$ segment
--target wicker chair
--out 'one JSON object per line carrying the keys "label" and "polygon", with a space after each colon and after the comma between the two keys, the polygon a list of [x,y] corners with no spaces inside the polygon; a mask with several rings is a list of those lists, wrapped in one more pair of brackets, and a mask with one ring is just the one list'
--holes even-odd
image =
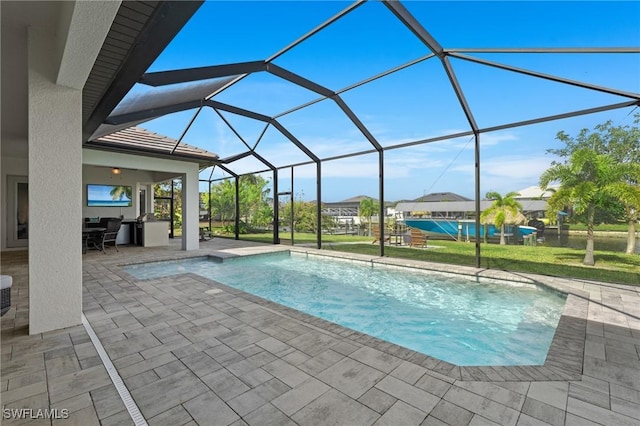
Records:
{"label": "wicker chair", "polygon": [[11,294],[12,280],[12,276],[6,275],[0,275],[0,317],[7,313],[11,306]]}

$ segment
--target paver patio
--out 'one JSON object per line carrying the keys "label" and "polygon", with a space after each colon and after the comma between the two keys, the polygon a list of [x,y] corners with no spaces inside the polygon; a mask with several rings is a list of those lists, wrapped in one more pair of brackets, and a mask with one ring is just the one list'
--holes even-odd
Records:
{"label": "paver patio", "polygon": [[[218,239],[202,243],[199,251],[183,252],[174,244],[167,248],[122,247],[120,252],[90,252],[83,257],[84,313],[147,422],[151,425],[287,425],[370,425],[640,425],[640,287],[635,287],[461,268],[460,272],[540,282],[571,293],[544,366],[461,367],[403,348],[262,299],[193,274],[147,280],[135,280],[118,265],[154,260],[174,259],[208,254],[225,257],[287,249],[317,252],[313,250]],[[34,424],[123,425],[134,424],[83,325],[29,337],[28,333],[27,252],[2,253],[2,273],[14,276],[13,307],[2,319],[1,384],[4,424]],[[31,417],[40,409],[53,409],[63,419],[14,419],[6,409],[32,409]],[[451,270],[452,266],[430,265],[395,259],[372,259],[377,262]]]}

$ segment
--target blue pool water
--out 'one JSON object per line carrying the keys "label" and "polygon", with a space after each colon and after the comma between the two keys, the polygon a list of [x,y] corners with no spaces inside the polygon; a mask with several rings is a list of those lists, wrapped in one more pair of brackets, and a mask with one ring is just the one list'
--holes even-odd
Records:
{"label": "blue pool water", "polygon": [[191,272],[278,303],[460,366],[501,365],[543,365],[567,296],[535,285],[498,281],[476,282],[470,277],[400,268],[390,268],[362,262],[349,262],[318,256],[308,256],[296,253],[275,254],[228,259],[222,262],[207,258],[201,258],[126,266],[125,270],[140,280]]}

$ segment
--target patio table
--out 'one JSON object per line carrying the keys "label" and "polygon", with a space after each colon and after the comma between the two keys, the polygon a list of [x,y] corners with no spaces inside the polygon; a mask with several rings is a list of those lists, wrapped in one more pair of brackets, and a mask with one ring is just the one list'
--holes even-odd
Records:
{"label": "patio table", "polygon": [[[405,233],[392,233],[388,236],[390,236],[390,244],[399,245],[403,245]],[[391,242],[391,239],[393,239],[393,242]]]}

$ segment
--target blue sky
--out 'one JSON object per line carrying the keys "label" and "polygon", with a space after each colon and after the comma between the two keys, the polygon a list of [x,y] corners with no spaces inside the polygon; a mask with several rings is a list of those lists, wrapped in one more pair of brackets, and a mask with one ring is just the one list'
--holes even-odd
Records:
{"label": "blue sky", "polygon": [[[640,2],[448,2],[410,1],[403,4],[444,48],[593,47],[640,47]],[[206,2],[148,71],[159,71],[266,59],[351,4],[347,2],[284,1],[218,1]],[[427,55],[431,52],[380,2],[368,2],[275,60],[275,64],[336,91],[392,68]],[[340,95],[383,147],[471,130],[440,61],[433,58]],[[480,128],[621,102],[627,98],[557,83],[452,58],[452,67]],[[559,146],[555,136],[560,129],[572,135],[610,119],[620,125],[632,125],[634,111],[630,108],[488,133],[481,135],[481,194],[491,190],[504,193],[534,185],[553,158],[544,151]],[[474,198],[474,142],[468,137],[385,151],[385,200],[413,199],[430,192],[452,192]],[[478,58],[628,92],[640,93],[640,54],[512,54],[466,53]],[[326,100],[278,119],[282,124],[319,157],[324,158],[372,149],[370,144],[332,101]],[[216,96],[215,100],[271,116],[318,98],[317,94],[295,86],[268,73],[255,73]],[[322,200],[337,201],[358,195],[378,196],[378,158],[376,153],[323,163]],[[227,157],[247,149],[216,113],[207,108],[201,112],[183,141]],[[267,130],[255,150],[277,166],[306,161],[306,156],[272,128]],[[178,139],[195,111],[187,111],[144,123],[141,127]],[[306,200],[315,199],[315,165],[295,167],[294,193]],[[231,114],[222,114],[252,147],[264,130],[264,124]],[[246,159],[229,166],[240,173],[267,168],[256,160]],[[290,169],[280,173],[280,191],[290,190]],[[213,178],[225,176],[217,169]]]}

